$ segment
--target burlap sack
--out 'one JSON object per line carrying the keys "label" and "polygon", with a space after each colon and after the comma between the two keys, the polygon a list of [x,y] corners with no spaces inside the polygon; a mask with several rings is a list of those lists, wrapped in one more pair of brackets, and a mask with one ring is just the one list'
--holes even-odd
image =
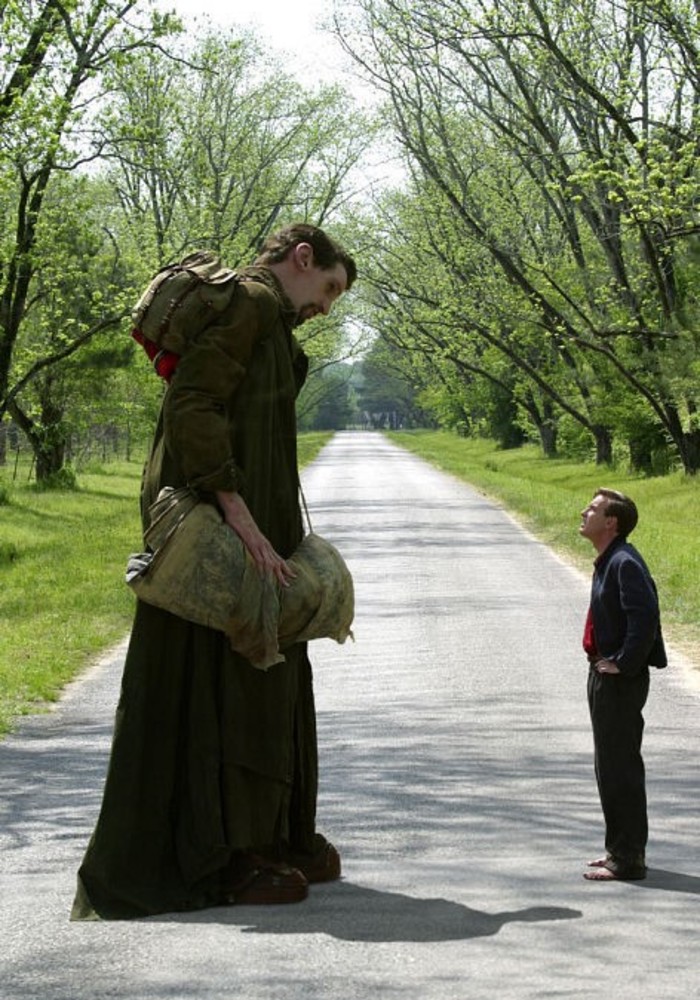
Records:
{"label": "burlap sack", "polygon": [[211,504],[200,502],[189,489],[164,488],[150,509],[151,523],[145,537],[147,552],[130,556],[125,579],[140,599],[186,619],[227,633],[233,649],[245,656],[254,666],[264,669],[285,659],[281,651],[292,643],[326,637],[341,643],[352,634],[351,625],[354,613],[354,592],[351,574],[335,546],[313,532],[305,537],[289,561],[297,575],[288,587],[281,587],[270,577],[262,578],[239,536],[225,523],[219,510]]}

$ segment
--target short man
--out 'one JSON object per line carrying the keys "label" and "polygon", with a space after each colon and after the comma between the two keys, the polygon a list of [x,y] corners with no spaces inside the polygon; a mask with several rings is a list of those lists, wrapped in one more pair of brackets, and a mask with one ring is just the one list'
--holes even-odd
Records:
{"label": "short man", "polygon": [[[292,903],[304,899],[310,883],[340,877],[339,852],[316,831],[317,747],[311,668],[303,642],[285,649],[286,661],[262,672],[232,650],[225,635],[139,602],[125,665],[111,756],[100,816],[79,873],[73,919],[119,919],[226,904]],[[243,270],[230,307],[194,338],[180,360],[165,396],[143,482],[143,519],[163,486],[190,486],[204,500],[217,505],[230,527],[240,535],[261,572],[273,574],[282,586],[292,575],[288,561],[302,538],[296,446],[295,398],[305,378],[308,362],[291,329],[318,314],[325,314],[357,277],[354,260],[319,228],[298,223],[268,239],[253,267]]]}
{"label": "short man", "polygon": [[591,542],[598,553],[594,566],[590,605],[582,644],[590,662],[588,697],[594,740],[596,775],[606,829],[605,840],[606,856],[591,862],[583,877],[596,881],[643,879],[646,874],[645,851],[648,835],[645,773],[641,750],[644,722],[642,712],[649,691],[649,666],[665,667],[667,662],[661,631],[656,586],[640,553],[626,540],[638,522],[637,508],[631,499],[614,490],[600,488],[582,514],[580,534]]}

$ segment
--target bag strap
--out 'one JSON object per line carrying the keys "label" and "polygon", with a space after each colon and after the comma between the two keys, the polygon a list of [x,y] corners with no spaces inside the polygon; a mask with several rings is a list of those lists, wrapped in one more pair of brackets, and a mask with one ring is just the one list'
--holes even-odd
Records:
{"label": "bag strap", "polygon": [[299,487],[299,492],[302,503],[302,507],[305,514],[308,531],[309,534],[313,534],[313,528],[308,508],[303,489],[300,482]]}

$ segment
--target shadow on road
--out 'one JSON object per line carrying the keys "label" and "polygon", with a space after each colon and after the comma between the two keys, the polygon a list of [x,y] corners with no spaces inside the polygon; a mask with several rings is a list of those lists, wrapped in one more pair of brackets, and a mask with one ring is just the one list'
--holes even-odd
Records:
{"label": "shadow on road", "polygon": [[634,882],[635,885],[643,888],[679,892],[689,894],[700,895],[700,877],[656,868],[649,868],[647,872],[647,878],[642,881]]}
{"label": "shadow on road", "polygon": [[239,926],[244,932],[266,934],[325,934],[343,941],[432,943],[444,941],[464,940],[495,935],[506,924],[513,922],[541,922],[574,919],[582,916],[581,911],[568,908],[541,906],[489,914],[443,898],[417,898],[398,893],[379,891],[347,882],[334,884],[324,900],[319,894],[323,889],[315,888],[309,902],[303,905],[271,908],[243,907],[204,911],[167,918],[167,922],[216,923]]}

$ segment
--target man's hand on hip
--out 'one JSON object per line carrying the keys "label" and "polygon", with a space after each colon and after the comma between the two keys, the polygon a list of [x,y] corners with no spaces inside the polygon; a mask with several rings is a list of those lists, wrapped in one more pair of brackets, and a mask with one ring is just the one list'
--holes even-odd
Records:
{"label": "man's hand on hip", "polygon": [[600,674],[620,674],[621,672],[615,662],[605,659],[601,659],[595,662],[595,670]]}

